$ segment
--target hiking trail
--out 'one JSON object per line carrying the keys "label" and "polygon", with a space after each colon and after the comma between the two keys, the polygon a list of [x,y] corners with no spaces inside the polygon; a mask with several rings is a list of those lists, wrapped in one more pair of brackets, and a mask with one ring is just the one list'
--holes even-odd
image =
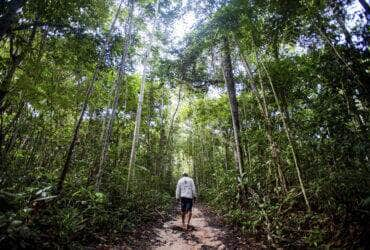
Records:
{"label": "hiking trail", "polygon": [[208,222],[204,213],[200,210],[198,206],[194,206],[192,218],[190,223],[191,225],[187,231],[180,226],[182,225],[180,212],[177,217],[170,221],[164,223],[163,228],[156,229],[158,237],[158,241],[159,245],[153,248],[155,249],[162,250],[177,249],[181,250],[198,249],[225,249],[225,246],[221,240],[224,235],[224,233],[221,229],[211,226]]}

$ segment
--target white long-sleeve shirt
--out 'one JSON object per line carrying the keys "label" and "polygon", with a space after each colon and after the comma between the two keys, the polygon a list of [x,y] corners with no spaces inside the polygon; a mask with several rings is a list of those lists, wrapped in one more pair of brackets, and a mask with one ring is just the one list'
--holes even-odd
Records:
{"label": "white long-sleeve shirt", "polygon": [[181,197],[188,198],[192,199],[197,196],[196,191],[196,190],[193,179],[189,177],[183,176],[185,177],[180,178],[177,184],[176,191],[176,199],[178,199]]}

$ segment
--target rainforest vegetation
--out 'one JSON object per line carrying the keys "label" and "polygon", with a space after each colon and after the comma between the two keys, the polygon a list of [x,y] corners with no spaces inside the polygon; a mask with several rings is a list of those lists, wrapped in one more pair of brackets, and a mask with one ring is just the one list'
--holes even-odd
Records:
{"label": "rainforest vegetation", "polygon": [[182,172],[188,172],[194,178],[202,204],[206,204],[225,219],[225,223],[235,226],[243,236],[257,235],[267,246],[365,248],[370,245],[370,86],[368,49],[370,8],[366,0],[65,0],[2,0],[0,7],[0,248],[14,249],[67,248],[98,245],[103,241],[115,245],[137,228],[155,221],[173,207],[176,181]]}

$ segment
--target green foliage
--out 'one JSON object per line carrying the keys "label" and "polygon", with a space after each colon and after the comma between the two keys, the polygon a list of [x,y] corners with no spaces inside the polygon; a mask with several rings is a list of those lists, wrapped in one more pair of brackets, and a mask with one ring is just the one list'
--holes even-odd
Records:
{"label": "green foliage", "polygon": [[[191,159],[194,173],[198,181],[205,200],[245,232],[264,233],[268,242],[279,245],[300,247],[304,246],[319,247],[328,244],[339,246],[346,244],[356,247],[366,245],[368,234],[368,205],[370,172],[368,167],[369,153],[369,89],[364,83],[370,81],[366,65],[366,56],[362,30],[365,22],[358,21],[355,27],[350,27],[345,23],[356,15],[347,14],[351,2],[341,1],[328,2],[322,1],[237,1],[215,2],[210,16],[206,17],[186,39],[186,47],[181,51],[178,74],[187,82],[195,87],[212,85],[211,92],[220,86],[221,80],[208,82],[223,71],[219,52],[222,37],[227,37],[233,47],[231,53],[238,96],[242,149],[244,157],[244,173],[242,181],[236,179],[234,155],[235,147],[230,112],[227,96],[222,92],[214,98],[206,94],[188,96],[189,102],[183,109],[183,122],[187,127],[187,138],[182,145],[182,151]],[[307,213],[292,153],[293,149],[297,157],[297,161],[312,210]],[[282,185],[278,165],[281,170],[287,189]],[[350,41],[356,32],[359,42]],[[251,71],[247,72],[246,63]]]}
{"label": "green foliage", "polygon": [[[130,190],[126,192],[128,167],[136,116],[141,77],[137,72],[154,15],[155,1],[149,0],[136,1],[128,56],[123,58],[125,71],[123,75],[118,70],[124,49],[128,41],[125,26],[130,11],[125,3],[114,28],[110,31],[110,24],[118,8],[116,0],[40,0],[18,1],[13,0],[0,3],[0,146],[0,248],[76,248],[100,243],[102,234],[111,243],[140,225],[151,222],[163,211],[169,209],[177,175],[185,168],[194,176],[201,198],[246,233],[260,234],[270,245],[295,248],[328,246],[356,248],[368,245],[370,181],[369,156],[370,93],[365,19],[358,13],[350,14],[352,1],[241,1],[189,1],[184,9],[180,1],[159,1],[159,24],[155,33],[156,42],[151,45],[150,68],[146,83],[139,142]],[[235,141],[228,97],[225,93],[220,49],[224,39],[228,39],[237,94],[240,123],[241,148],[244,158],[243,175],[238,177],[235,164]],[[198,22],[184,40],[174,46],[171,27],[176,17],[193,10]],[[114,94],[118,97],[118,106],[108,138],[109,145],[100,185],[94,183],[105,142],[101,135],[106,128]],[[71,145],[75,146],[60,196],[53,196]],[[76,138],[72,140],[85,101],[86,107]],[[311,208],[308,212],[302,192],[304,185]],[[17,2],[21,3],[15,11],[10,6]],[[117,82],[121,92],[113,93]]]}
{"label": "green foliage", "polygon": [[[18,202],[16,206],[8,207],[5,209],[11,209],[1,215],[0,220],[0,224],[2,241],[0,246],[5,247],[9,246],[26,247],[31,247],[35,245],[43,245],[43,247],[53,247],[51,244],[70,246],[72,244],[76,246],[86,245],[99,241],[99,236],[108,234],[111,239],[129,232],[137,226],[155,220],[158,211],[170,210],[172,197],[167,193],[162,193],[152,189],[147,190],[141,193],[135,192],[128,196],[122,195],[115,196],[116,192],[112,190],[109,195],[101,192],[96,192],[91,188],[80,188],[72,193],[67,192],[55,202],[33,201],[32,206],[27,208],[28,199],[24,199],[29,195],[23,195],[21,201],[17,197]],[[43,243],[42,240],[53,238],[54,243],[47,241]],[[35,194],[34,190],[29,189],[30,194]],[[155,210],[153,210],[153,204],[157,204]],[[47,235],[44,233],[47,228]]]}
{"label": "green foliage", "polygon": [[[173,192],[172,161],[173,145],[168,144],[170,89],[162,88],[167,80],[151,74],[147,79],[136,165],[134,166],[135,178],[131,192],[126,194],[127,167],[134,129],[141,76],[133,67],[139,62],[149,25],[154,16],[154,1],[141,1],[135,5],[140,16],[134,18],[133,26],[134,34],[129,50],[129,58],[125,58],[125,75],[118,81],[118,70],[127,36],[123,31],[129,12],[125,0],[113,30],[110,26],[120,2],[107,0],[64,1],[18,1],[24,3],[15,15],[8,30],[0,38],[0,73],[1,91],[0,110],[1,115],[0,138],[0,190],[0,248],[79,248],[100,243],[104,237],[111,243],[123,239],[138,226],[158,220],[158,214],[168,209],[171,204],[171,197],[168,192]],[[107,112],[111,111],[113,89],[117,81],[122,85],[118,97],[118,108],[111,135],[109,150],[99,191],[93,186],[95,171],[102,149],[101,135],[106,123]],[[64,182],[64,188],[58,196],[54,196],[61,171],[65,165],[71,142],[74,146],[69,169]],[[170,22],[176,14],[175,6],[160,5],[164,14],[162,22]],[[72,141],[78,119],[86,99],[86,106],[76,140]],[[6,12],[15,1],[8,1],[0,4],[1,13]],[[153,63],[152,72],[159,72],[156,67],[159,57],[149,59]],[[87,93],[91,84],[92,94]],[[1,27],[5,24],[1,18]],[[159,50],[153,45],[153,50]]]}

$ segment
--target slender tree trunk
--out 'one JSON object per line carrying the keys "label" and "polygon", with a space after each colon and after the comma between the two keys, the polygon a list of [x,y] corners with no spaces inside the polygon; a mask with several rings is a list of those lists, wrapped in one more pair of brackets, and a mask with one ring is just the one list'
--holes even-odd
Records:
{"label": "slender tree trunk", "polygon": [[[10,61],[10,65],[6,71],[5,75],[0,84],[0,116],[2,117],[5,110],[5,102],[4,104],[5,96],[7,95],[9,87],[11,83],[17,68],[20,64],[31,48],[36,35],[37,29],[35,25],[31,31],[30,37],[27,42],[26,48],[19,52],[17,48],[14,52],[14,42],[12,37],[10,40],[10,54],[11,58]],[[2,149],[3,145],[0,144],[0,155],[2,162],[0,165],[5,165],[7,152],[11,147]],[[5,134],[1,134],[4,132],[0,131],[1,132],[0,137],[0,142],[1,144],[5,138]],[[17,136],[15,132],[11,138],[15,140]],[[10,145],[16,141],[13,141]]]}
{"label": "slender tree trunk", "polygon": [[273,138],[273,128],[269,114],[268,108],[266,100],[264,87],[261,78],[261,76],[259,76],[260,80],[260,87],[262,91],[263,108],[265,115],[266,126],[267,136],[270,146],[271,154],[273,160],[277,168],[278,172],[279,180],[282,188],[285,193],[287,192],[287,187],[285,177],[283,172],[282,169],[283,164],[280,155],[280,150],[277,144]]}
{"label": "slender tree trunk", "polygon": [[280,102],[277,95],[272,81],[268,71],[267,70],[262,60],[258,60],[258,56],[256,52],[255,52],[257,60],[261,63],[262,67],[266,74],[272,91],[273,93],[276,104],[280,113],[281,118],[288,141],[291,151],[299,182],[300,186],[308,211],[311,211],[311,209],[309,201],[307,197],[306,192],[301,175],[301,171],[299,167],[295,149],[293,142],[292,142],[290,130],[288,125],[286,121],[285,114],[282,110],[281,107]]}
{"label": "slender tree trunk", "polygon": [[5,137],[7,133],[8,134],[11,134],[11,136],[7,143],[5,144],[4,155],[5,157],[7,154],[11,149],[17,138],[18,132],[21,126],[19,125],[19,121],[18,123],[21,114],[25,108],[25,102],[26,101],[22,100],[16,113],[9,127],[5,133]]}
{"label": "slender tree trunk", "polygon": [[[93,92],[94,85],[98,79],[98,75],[100,70],[101,65],[104,61],[105,57],[104,53],[102,53],[95,69],[93,79],[89,81],[88,86],[85,97],[79,117],[76,123],[71,141],[67,152],[66,159],[59,178],[57,186],[57,193],[61,192],[63,188],[63,184],[70,167],[73,154],[77,139],[78,139],[79,131],[84,117],[88,106],[89,101]],[[112,22],[104,48],[109,50],[109,44],[111,41],[111,36],[116,22],[122,6],[123,0],[121,1]]]}
{"label": "slender tree trunk", "polygon": [[[117,160],[116,167],[120,165],[125,159],[122,156],[124,152],[124,146],[122,142],[123,140],[122,136],[119,135],[119,139],[117,143],[117,156],[116,154]],[[127,103],[128,90],[128,86],[126,83],[124,91],[124,103],[123,107],[122,112],[124,115],[126,113]],[[124,118],[121,124],[117,130],[118,133],[119,129],[125,129],[125,121]]]}
{"label": "slender tree trunk", "polygon": [[95,181],[95,190],[99,191],[102,175],[103,166],[106,160],[109,147],[111,134],[114,120],[116,116],[116,112],[118,107],[119,94],[120,96],[122,82],[124,77],[126,73],[125,69],[128,59],[129,51],[129,47],[131,42],[132,30],[132,21],[133,17],[134,1],[130,0],[129,3],[129,12],[126,24],[125,31],[126,37],[123,52],[120,61],[119,71],[115,83],[113,104],[110,112],[111,112],[107,118],[106,126],[103,132],[102,141],[102,148],[98,165],[97,170]]}
{"label": "slender tree trunk", "polygon": [[[159,179],[161,179],[162,172],[159,168],[164,168],[164,164],[163,159],[166,159],[166,151],[167,153],[166,146],[166,141],[165,124],[164,111],[163,113],[164,107],[164,89],[162,88],[160,113],[159,118],[160,116],[160,130],[159,141],[158,145],[157,154],[156,170],[155,172],[157,177],[158,175]],[[161,152],[159,151],[164,150]]]}
{"label": "slender tree trunk", "polygon": [[[87,108],[89,100],[93,91],[93,84],[96,80],[97,75],[95,75],[93,80],[89,83],[87,91],[80,115],[75,127],[71,141],[69,147],[63,169],[62,169],[57,186],[57,192],[58,194],[62,191],[64,182],[68,171],[70,167],[74,149],[78,138],[80,128]],[[97,74],[97,72],[94,73]]]}
{"label": "slender tree trunk", "polygon": [[199,191],[200,188],[199,178],[199,173],[200,167],[199,170],[197,169],[196,164],[196,157],[194,157],[194,154],[196,154],[195,146],[196,144],[195,138],[192,138],[191,144],[192,152],[193,160],[192,158],[192,163],[194,171],[195,183],[198,188]]}
{"label": "slender tree trunk", "polygon": [[[149,92],[148,95],[148,104],[147,102],[148,111],[146,125],[147,129],[146,130],[146,136],[147,140],[146,143],[147,147],[146,154],[147,155],[146,159],[148,168],[152,174],[154,171],[155,164],[155,160],[153,157],[153,150],[152,146],[155,142],[155,138],[153,137],[152,139],[150,131],[151,133],[152,114],[152,109],[154,104],[153,97],[153,88],[151,87]],[[153,175],[150,176],[153,177]]]}
{"label": "slender tree trunk", "polygon": [[[244,136],[244,142],[242,136],[241,140],[243,151],[242,151],[244,156],[247,157],[248,165],[248,166],[250,170],[252,169],[251,160],[250,147],[249,147],[247,139]],[[244,120],[246,120],[247,114],[246,116],[247,112],[244,104],[243,107],[243,112]]]}
{"label": "slender tree trunk", "polygon": [[130,184],[131,174],[132,168],[135,163],[136,157],[136,148],[140,134],[141,115],[142,111],[143,101],[144,95],[147,70],[147,64],[148,52],[144,57],[144,64],[143,62],[144,67],[142,75],[140,90],[140,92],[138,102],[138,106],[136,116],[134,132],[131,150],[128,169],[127,183],[126,186],[126,194],[129,190],[129,186]]}
{"label": "slender tree trunk", "polygon": [[182,85],[180,85],[179,88],[178,95],[178,99],[176,107],[174,112],[172,116],[169,128],[169,130],[167,138],[170,140],[170,139],[172,135],[173,129],[175,118],[177,114],[178,110],[180,106],[181,101]]}
{"label": "slender tree trunk", "polygon": [[248,75],[251,80],[250,82],[252,91],[256,97],[258,105],[260,109],[263,119],[264,117],[267,137],[270,147],[271,156],[274,163],[277,169],[278,174],[279,178],[280,184],[284,192],[287,192],[287,187],[285,177],[282,168],[283,164],[280,156],[280,152],[279,148],[277,144],[273,138],[273,128],[270,117],[266,100],[264,87],[261,76],[257,70],[260,84],[260,89],[262,93],[262,96],[259,94],[258,89],[252,80],[253,78],[252,72],[249,64],[244,55],[241,51],[239,46],[240,51],[242,60],[246,69]]}
{"label": "slender tree trunk", "polygon": [[43,130],[39,131],[38,131],[36,135],[34,135],[30,141],[29,145],[27,148],[29,153],[28,156],[24,162],[23,166],[25,166],[29,168],[31,167],[31,163],[34,162],[35,155],[37,151],[38,147],[39,149],[41,144],[42,138]]}
{"label": "slender tree trunk", "polygon": [[240,126],[238,108],[238,104],[236,96],[235,84],[232,69],[232,65],[231,60],[229,43],[228,38],[224,37],[223,41],[222,56],[222,64],[224,80],[226,85],[229,98],[229,101],[231,112],[233,128],[235,147],[235,152],[236,168],[239,173],[241,179],[243,175],[243,158],[240,141]]}
{"label": "slender tree trunk", "polygon": [[[6,156],[9,151],[11,148],[12,143],[9,142],[12,141],[16,139],[16,132],[19,128],[18,123],[20,117],[25,108],[25,101],[24,101],[21,96],[21,100],[16,113],[15,114],[12,120],[7,128],[2,128],[0,136],[0,157],[1,161],[0,166],[2,165],[4,168],[6,165]],[[6,140],[7,135],[11,135],[11,140],[10,138],[6,144]]]}
{"label": "slender tree trunk", "polygon": [[226,142],[224,145],[224,161],[225,171],[229,170],[228,169],[228,148]]}
{"label": "slender tree trunk", "polygon": [[[149,35],[149,45],[146,50],[144,55],[143,62],[143,69],[141,81],[140,92],[138,101],[138,105],[135,124],[133,139],[130,157],[128,169],[127,184],[126,189],[126,193],[128,193],[130,184],[131,174],[132,169],[136,159],[136,149],[140,132],[141,117],[143,102],[147,73],[148,61],[149,57],[150,57],[153,39],[154,31],[151,31]],[[157,0],[155,10],[154,29],[156,29],[157,23],[157,19],[159,4],[159,0]]]}
{"label": "slender tree trunk", "polygon": [[[11,138],[8,142],[4,147],[4,150],[1,150],[0,154],[1,164],[6,165],[7,156],[11,150],[15,143],[17,138],[20,127],[19,122],[18,122],[21,115],[26,110],[26,102],[21,92],[20,99],[21,99],[18,110],[9,126],[4,130],[6,131],[1,131],[0,138],[0,149],[2,149],[4,141],[6,136],[11,134]],[[45,42],[46,37],[46,33],[43,33],[38,51],[38,55],[36,59],[36,65],[40,63],[43,53],[43,49]],[[31,46],[33,40],[36,34],[36,27],[34,26],[31,34],[31,38],[29,39],[28,46]],[[6,76],[10,84],[16,69],[13,64],[12,74]],[[20,57],[24,58],[23,57],[25,52],[20,53]]]}
{"label": "slender tree trunk", "polygon": [[[168,159],[169,157],[169,161],[166,160],[164,161],[166,164],[166,169],[167,167],[168,161],[171,165],[172,157],[169,153],[172,148],[173,145],[172,136],[173,131],[174,123],[179,107],[180,107],[182,90],[182,85],[179,86],[179,87],[177,104],[174,112],[172,115],[171,121],[169,126],[167,136],[164,130],[164,123],[162,127],[163,129],[163,145],[162,147],[164,152],[162,157],[162,161],[163,163],[163,158]],[[163,174],[165,172],[165,168],[164,170]]]}

